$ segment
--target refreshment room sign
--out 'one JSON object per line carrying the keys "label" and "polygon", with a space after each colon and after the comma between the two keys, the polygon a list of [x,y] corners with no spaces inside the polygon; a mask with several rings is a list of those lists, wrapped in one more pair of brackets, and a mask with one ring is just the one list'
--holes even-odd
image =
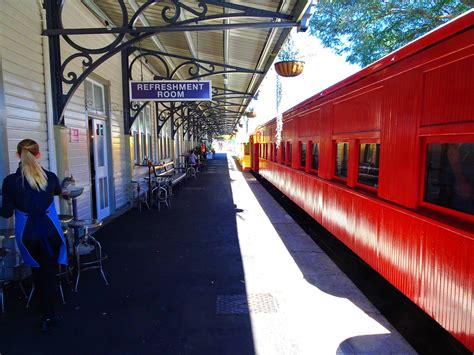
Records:
{"label": "refreshment room sign", "polygon": [[159,80],[157,81],[130,81],[130,100],[133,101],[212,101],[212,88],[211,81],[207,80],[195,81],[160,80]]}

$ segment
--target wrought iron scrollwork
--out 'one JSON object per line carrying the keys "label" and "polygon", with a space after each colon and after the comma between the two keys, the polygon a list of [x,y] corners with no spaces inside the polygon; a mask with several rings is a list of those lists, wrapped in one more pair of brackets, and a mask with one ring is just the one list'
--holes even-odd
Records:
{"label": "wrought iron scrollwork", "polygon": [[62,81],[67,84],[73,84],[78,80],[78,76],[74,71],[70,71],[66,73],[66,67],[74,60],[79,58],[83,58],[82,61],[82,65],[86,68],[91,66],[93,62],[91,55],[82,53],[76,53],[67,58],[61,66],[60,70],[61,76]]}
{"label": "wrought iron scrollwork", "polygon": [[[128,70],[128,77],[133,80],[134,65],[138,64],[142,65],[142,61],[148,56],[159,60],[162,65],[164,74],[155,76],[154,80],[175,80],[179,73],[187,80],[193,80],[205,77],[224,73],[229,74],[240,72],[260,73],[256,71],[244,68],[203,60],[146,49],[133,47],[128,50],[128,54],[138,53],[130,63]],[[190,115],[194,114],[198,117],[202,117],[203,106],[212,104],[206,102],[197,104],[188,102],[174,103],[171,108],[166,102],[162,102],[163,110],[157,114],[157,129],[159,133],[162,128],[173,115]],[[231,98],[246,97],[250,97],[252,95],[233,90],[218,88],[213,88],[213,93],[218,97],[223,97],[226,95],[233,95]],[[151,102],[148,101],[144,102],[130,104],[131,116],[131,126],[141,111]],[[171,71],[165,57],[183,59],[186,60]],[[236,106],[230,102],[226,102],[221,99],[217,99],[212,102],[213,107]],[[182,124],[181,120],[177,120],[177,126],[173,130],[173,136]],[[217,70],[220,66],[224,70]],[[233,112],[238,114],[238,111]]]}
{"label": "wrought iron scrollwork", "polygon": [[[46,0],[44,4],[47,17],[47,29],[42,33],[50,37],[51,78],[54,103],[53,115],[55,124],[63,124],[65,108],[76,91],[90,73],[107,60],[119,52],[127,50],[147,38],[161,32],[181,31],[184,29],[188,31],[217,30],[246,27],[248,28],[293,27],[297,25],[290,15],[234,4],[220,0],[197,0],[193,5],[185,4],[179,0],[172,0],[163,7],[161,13],[162,26],[137,27],[137,21],[144,12],[152,6],[160,3],[155,0],[147,0],[134,12],[129,21],[129,12],[124,0],[117,0],[118,8],[121,14],[119,27],[113,27],[105,22],[105,27],[99,28],[82,28],[72,29],[64,27],[62,15],[65,0]],[[191,78],[197,78],[225,72],[253,72],[242,68],[230,68],[219,64],[223,70],[219,71],[217,63],[193,60],[163,74],[170,78],[185,67],[188,69],[187,76]],[[113,34],[117,35],[107,45],[97,48],[87,46],[74,40],[73,36],[82,34]],[[232,18],[234,17],[265,18],[270,22],[260,22],[232,24],[218,23],[201,25],[200,23],[208,20]],[[63,59],[61,58],[60,37],[76,52]],[[82,70],[74,69],[71,63],[76,60],[82,60]],[[224,9],[232,9],[232,11],[209,11],[210,5]],[[130,122],[126,118],[126,125],[130,128]],[[63,91],[63,84],[67,87]],[[139,60],[135,57],[133,61]]]}
{"label": "wrought iron scrollwork", "polygon": [[[80,45],[70,38],[72,37],[65,34],[61,36],[70,46],[81,53],[94,54],[100,54],[105,53],[116,47],[125,37],[125,33],[121,33],[109,44],[103,47],[97,48],[83,47],[85,46]],[[122,17],[122,27],[127,26],[128,18],[128,13],[127,8],[123,0],[117,0],[119,4]],[[58,15],[59,19],[59,23],[60,29],[64,29],[62,17],[62,11],[64,4],[65,0],[61,0],[60,11]]]}
{"label": "wrought iron scrollwork", "polygon": [[[198,7],[202,9],[200,11],[196,10],[189,6],[176,0],[172,0],[174,6],[173,10],[170,6],[165,6],[162,11],[162,17],[164,21],[170,24],[176,24],[181,14],[181,9],[183,9],[195,16],[193,21],[198,21],[204,19],[208,11],[207,5],[203,2],[198,2]],[[169,16],[168,13],[173,13],[173,15]]]}

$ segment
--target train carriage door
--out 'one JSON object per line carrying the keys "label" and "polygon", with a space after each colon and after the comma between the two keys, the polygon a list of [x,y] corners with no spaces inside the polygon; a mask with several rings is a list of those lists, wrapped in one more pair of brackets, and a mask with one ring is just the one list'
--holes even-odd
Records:
{"label": "train carriage door", "polygon": [[85,83],[86,101],[88,119],[89,137],[90,166],[91,182],[91,190],[93,217],[101,220],[109,216],[111,212],[111,191],[109,175],[108,136],[108,116],[106,100],[106,86],[98,81],[87,79]]}
{"label": "train carriage door", "polygon": [[96,218],[101,220],[110,215],[109,190],[109,185],[107,148],[106,139],[107,135],[106,128],[107,130],[106,122],[102,120],[93,118],[95,119],[90,119],[89,124],[91,134],[90,137],[91,161],[91,175],[93,187],[93,201]]}
{"label": "train carriage door", "polygon": [[249,153],[248,153],[250,157],[250,169],[254,170],[254,166],[255,160],[254,151],[255,147],[254,140],[254,135],[250,135],[249,138]]}
{"label": "train carriage door", "polygon": [[251,152],[252,156],[252,169],[254,172],[258,172],[259,170],[259,155],[260,143],[254,143],[253,146],[253,151]]}

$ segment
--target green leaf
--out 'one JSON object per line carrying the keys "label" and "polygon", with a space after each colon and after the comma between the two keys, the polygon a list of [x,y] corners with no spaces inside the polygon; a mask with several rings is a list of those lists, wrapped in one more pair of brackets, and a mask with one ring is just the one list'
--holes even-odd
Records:
{"label": "green leaf", "polygon": [[310,33],[320,39],[324,46],[331,48],[339,55],[347,55],[346,60],[351,63],[365,66],[393,51],[468,10],[474,6],[474,0],[426,0],[422,1],[378,0],[321,0],[316,3],[315,13],[310,21]]}

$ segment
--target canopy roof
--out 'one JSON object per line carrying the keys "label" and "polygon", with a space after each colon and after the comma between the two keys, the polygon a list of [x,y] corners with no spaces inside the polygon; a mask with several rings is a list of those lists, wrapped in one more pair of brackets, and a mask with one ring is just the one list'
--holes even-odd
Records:
{"label": "canopy roof", "polygon": [[[199,1],[185,0],[152,1],[134,0],[81,0],[109,29],[117,29],[116,33],[123,33],[127,25],[133,27],[125,32],[123,40],[137,38],[143,28],[153,34],[134,43],[135,57],[139,57],[158,79],[173,79],[184,80],[200,78],[211,80],[214,92],[212,105],[215,109],[212,116],[213,124],[207,126],[210,134],[231,134],[241,116],[256,93],[260,84],[293,26],[302,19],[310,4],[310,0],[260,0],[248,1],[234,0],[230,2],[210,0]],[[130,77],[136,81],[141,78]],[[130,57],[131,64],[134,57]]]}

